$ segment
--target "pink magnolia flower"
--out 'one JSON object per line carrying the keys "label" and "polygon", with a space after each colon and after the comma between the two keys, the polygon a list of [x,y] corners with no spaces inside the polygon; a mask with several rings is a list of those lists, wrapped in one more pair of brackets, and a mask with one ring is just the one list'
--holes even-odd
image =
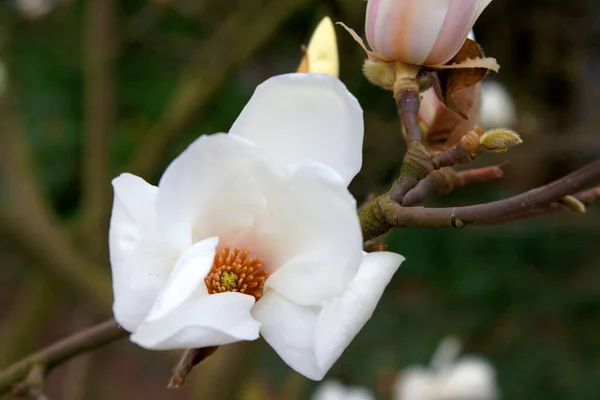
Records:
{"label": "pink magnolia flower", "polygon": [[366,18],[366,34],[368,42],[378,56],[392,60],[418,65],[428,65],[443,64],[449,61],[458,51],[466,39],[470,30],[479,16],[492,0],[368,0]]}

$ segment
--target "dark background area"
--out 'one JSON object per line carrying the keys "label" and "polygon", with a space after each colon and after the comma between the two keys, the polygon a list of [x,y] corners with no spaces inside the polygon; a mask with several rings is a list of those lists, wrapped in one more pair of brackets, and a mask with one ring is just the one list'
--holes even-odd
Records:
{"label": "dark background area", "polygon": [[[113,1],[113,11],[100,0],[81,1],[53,0],[49,12],[36,16],[18,11],[14,1],[0,3],[0,60],[6,73],[0,81],[0,124],[2,168],[0,239],[0,368],[67,334],[110,317],[111,292],[105,290],[109,277],[106,236],[111,196],[110,179],[123,171],[134,172],[155,185],[167,164],[198,135],[228,130],[257,85],[272,75],[295,71],[301,56],[300,48],[325,14],[363,32],[365,2],[357,0],[195,0]],[[463,341],[465,352],[486,356],[497,369],[499,387],[505,399],[595,399],[600,391],[600,212],[592,207],[584,216],[566,212],[502,225],[462,229],[397,229],[386,237],[391,249],[407,257],[371,319],[327,376],[373,389],[381,399],[389,398],[389,382],[397,370],[414,363],[426,363],[441,338],[454,334]],[[544,1],[494,0],[475,25],[476,36],[488,55],[498,58],[501,73],[488,77],[504,84],[514,97],[524,144],[506,154],[481,157],[475,165],[489,165],[509,160],[502,181],[461,189],[426,203],[431,206],[472,204],[504,198],[560,177],[600,156],[600,2],[594,0]],[[50,399],[189,399],[210,398],[279,399],[308,398],[315,384],[290,370],[263,341],[225,347],[194,371],[185,390],[175,392],[164,389],[178,353],[147,352],[125,340],[63,365],[51,373],[47,382]],[[365,53],[339,26],[337,30],[342,80],[365,109],[364,168],[350,186],[359,203],[371,192],[384,191],[399,170],[404,146],[392,94],[369,84],[360,72]],[[106,173],[86,170],[86,160],[105,145],[111,164],[95,164]],[[110,133],[109,140],[87,143],[95,130]],[[112,28],[103,30],[97,20],[106,17]],[[68,265],[82,268],[78,275]]]}

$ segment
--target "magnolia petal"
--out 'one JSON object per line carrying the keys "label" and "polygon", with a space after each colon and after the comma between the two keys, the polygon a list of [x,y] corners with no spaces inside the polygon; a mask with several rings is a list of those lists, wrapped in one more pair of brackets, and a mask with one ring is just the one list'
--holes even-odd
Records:
{"label": "magnolia petal", "polygon": [[385,288],[404,259],[401,255],[389,252],[374,252],[363,255],[363,261],[357,274],[348,287],[342,294],[325,305],[318,319],[316,330],[316,354],[319,367],[324,370],[328,370],[341,355],[346,348],[370,318]]}
{"label": "magnolia petal", "polygon": [[123,174],[112,181],[115,193],[109,232],[109,246],[115,299],[113,308],[115,317],[121,326],[130,331],[135,330],[142,322],[166,283],[173,265],[179,253],[165,242],[157,227],[155,207],[157,188],[147,183],[139,177],[129,174]]}
{"label": "magnolia petal", "polygon": [[432,49],[438,37],[449,6],[449,1],[429,0],[421,0],[417,1],[382,1],[378,8],[374,30],[374,42],[369,42],[376,52],[388,58],[416,65],[420,65],[424,63]]}
{"label": "magnolia petal", "polygon": [[131,335],[130,340],[144,348],[158,350],[199,348],[229,344],[239,341],[254,340],[258,338],[260,325],[251,315],[250,311],[255,303],[255,297],[233,292],[222,293],[203,296],[194,296],[163,317],[156,320],[146,321]]}
{"label": "magnolia petal", "polygon": [[267,291],[251,310],[252,316],[261,323],[260,333],[263,337],[282,359],[289,366],[306,377],[313,380],[321,380],[327,371],[319,368],[315,355],[315,330],[318,308],[301,306],[293,303],[274,291]]}
{"label": "magnolia petal", "polygon": [[176,263],[165,287],[158,297],[152,309],[146,319],[148,321],[156,320],[165,316],[191,297],[195,291],[200,289],[203,295],[207,295],[204,279],[208,274],[213,265],[216,247],[218,243],[218,237],[212,237],[194,244],[182,254]]}
{"label": "magnolia petal", "polygon": [[255,145],[241,138],[224,134],[215,134],[208,136],[201,136],[170,164],[160,180],[157,201],[159,225],[172,245],[182,250],[186,249],[193,243],[209,237],[230,238],[253,225],[256,214],[264,208],[264,195],[272,189],[278,172],[286,172],[284,167],[277,168],[263,159]]}
{"label": "magnolia petal", "polygon": [[318,305],[340,293],[350,282],[356,274],[362,258],[362,235],[359,221],[356,214],[356,203],[344,185],[332,170],[318,163],[304,163],[293,171],[293,175],[283,188],[268,198],[265,212],[260,221],[260,227],[257,233],[258,241],[264,249],[259,254],[265,254],[272,265],[281,266],[265,281],[265,288],[271,288],[295,303],[303,305]]}
{"label": "magnolia petal", "polygon": [[259,85],[252,97],[230,130],[230,135],[242,137],[256,144],[281,163],[292,164],[308,160],[316,161],[332,167],[343,179],[347,185],[360,169],[362,162],[363,122],[361,107],[356,99],[339,80],[331,76],[322,74],[288,74],[274,77]]}
{"label": "magnolia petal", "polygon": [[479,0],[455,0],[450,2],[449,7],[439,34],[434,46],[427,58],[424,64],[443,64],[449,61],[458,51],[467,37],[478,14],[483,10],[479,11]]}
{"label": "magnolia petal", "polygon": [[440,380],[440,384],[438,387],[438,393],[443,394],[449,398],[469,400],[492,400],[497,398],[497,389],[495,383],[495,373],[493,367],[486,361],[477,357],[466,357],[459,360]]}

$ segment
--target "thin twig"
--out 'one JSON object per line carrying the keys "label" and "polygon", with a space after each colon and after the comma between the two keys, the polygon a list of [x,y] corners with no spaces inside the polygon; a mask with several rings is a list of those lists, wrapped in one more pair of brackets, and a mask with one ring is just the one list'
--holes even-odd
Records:
{"label": "thin twig", "polygon": [[167,387],[173,389],[181,388],[185,383],[187,377],[195,366],[214,353],[220,346],[211,346],[211,347],[191,349],[185,350],[173,372],[173,374]]}
{"label": "thin twig", "polygon": [[[39,332],[46,321],[54,301],[54,294],[57,288],[49,278],[47,274],[40,270],[34,270],[18,291],[18,296],[14,305],[8,309],[8,313],[0,328],[0,366],[8,365],[19,357],[30,352],[38,339]],[[2,268],[10,268],[12,265],[3,265]],[[16,265],[21,268],[25,265]]]}
{"label": "thin twig", "polygon": [[[249,374],[253,371],[253,368],[247,368],[256,361],[257,350],[257,341],[252,342],[240,342],[223,346],[211,357],[197,367],[198,371],[196,375],[197,379],[191,380],[190,385],[191,398],[196,399],[232,399],[239,398],[238,394],[244,386],[245,380],[249,378]],[[226,382],[234,382],[237,384],[223,384]]]}
{"label": "thin twig", "polygon": [[498,201],[465,207],[434,208],[414,207],[404,207],[397,204],[387,195],[380,196],[364,209],[360,216],[364,240],[369,240],[386,232],[393,227],[417,226],[426,227],[462,227],[468,224],[480,224],[504,218],[509,218],[532,210],[549,208],[556,201],[565,196],[577,193],[585,187],[598,182],[600,178],[600,159],[554,182],[513,197]]}
{"label": "thin twig", "polygon": [[53,344],[26,358],[8,367],[0,372],[0,395],[7,393],[16,384],[27,376],[34,365],[41,365],[46,373],[55,366],[76,356],[94,349],[101,347],[119,339],[126,337],[129,334],[121,328],[115,320],[109,320],[74,334]]}
{"label": "thin twig", "polygon": [[[565,211],[565,207],[558,203],[552,203],[549,207],[538,209],[530,210],[513,215],[483,222],[483,224],[496,224],[531,218],[544,215],[551,214],[556,212]],[[595,187],[572,195],[586,206],[590,206],[597,201],[600,200],[600,187]]]}
{"label": "thin twig", "polygon": [[499,179],[503,176],[503,172],[500,166],[490,166],[481,168],[473,169],[457,172],[450,168],[444,168],[434,171],[428,176],[417,184],[417,186],[408,192],[403,199],[402,206],[406,207],[415,205],[421,203],[428,198],[443,195],[449,193],[455,189],[461,187],[476,183],[481,183],[494,181]]}
{"label": "thin twig", "polygon": [[115,26],[115,0],[92,0],[87,3],[84,22],[83,53],[84,57],[85,111],[85,130],[83,151],[82,188],[82,224],[88,247],[95,255],[104,258],[107,246],[107,233],[111,199],[110,178],[110,140],[115,128],[116,104],[114,85],[113,61],[115,56],[116,31]]}
{"label": "thin twig", "polygon": [[418,184],[420,180],[428,176],[433,170],[432,157],[422,143],[422,133],[418,123],[417,115],[419,110],[419,94],[417,90],[404,90],[399,95],[397,99],[397,104],[400,112],[403,125],[407,135],[407,150],[403,160],[400,175],[388,192],[391,199],[402,205],[404,195]]}
{"label": "thin twig", "polygon": [[39,364],[32,365],[26,378],[22,383],[15,385],[12,389],[12,395],[16,397],[25,398],[31,400],[49,400],[43,391],[43,387],[45,372],[44,366]]}

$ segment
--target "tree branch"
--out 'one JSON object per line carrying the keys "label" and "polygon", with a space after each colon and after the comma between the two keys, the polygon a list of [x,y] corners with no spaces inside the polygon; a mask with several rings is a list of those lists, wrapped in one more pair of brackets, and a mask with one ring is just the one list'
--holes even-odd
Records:
{"label": "tree branch", "polygon": [[586,186],[596,183],[600,178],[600,159],[554,182],[513,197],[498,201],[465,207],[440,208],[404,207],[397,204],[387,194],[379,197],[366,207],[360,215],[361,224],[363,229],[363,236],[365,241],[369,240],[386,232],[393,227],[417,226],[426,227],[462,227],[468,224],[479,224],[510,217],[533,210],[550,208],[553,203],[563,197],[579,192]]}
{"label": "tree branch", "polygon": [[127,170],[144,177],[152,172],[152,168],[161,160],[168,145],[179,137],[226,80],[229,75],[261,46],[269,40],[284,21],[290,17],[303,6],[309,3],[309,0],[279,0],[270,2],[263,7],[257,7],[254,2],[242,2],[241,8],[222,23],[218,31],[199,47],[183,70],[179,82],[170,102],[158,125],[148,133],[146,141],[141,144],[133,155]]}
{"label": "tree branch", "polygon": [[58,225],[57,218],[49,207],[39,187],[33,171],[32,159],[22,131],[12,92],[8,88],[0,98],[0,116],[6,123],[6,128],[0,136],[0,169],[3,185],[7,190],[5,198],[0,200],[0,229],[22,250],[22,254],[40,264],[48,266],[50,271],[86,297],[90,297],[97,308],[103,311],[110,309],[112,294],[111,285],[108,275],[102,271],[103,267],[92,263],[75,251]]}
{"label": "tree branch", "polygon": [[211,347],[190,349],[185,350],[177,365],[174,369],[172,377],[167,387],[173,389],[181,388],[185,383],[187,377],[195,366],[214,353],[220,346],[209,346]]}
{"label": "tree branch", "polygon": [[[561,211],[565,211],[565,207],[556,202],[545,208],[529,210],[524,212],[515,214],[507,217],[503,217],[483,222],[483,224],[496,224],[531,218],[544,215],[550,214]],[[581,201],[584,205],[589,206],[600,199],[600,187],[596,187],[577,193],[572,196]]]}
{"label": "tree branch", "polygon": [[[0,366],[4,366],[30,351],[36,342],[39,334],[54,301],[53,295],[56,289],[49,280],[47,274],[42,271],[33,271],[19,289],[16,302],[10,309],[0,328]],[[3,265],[2,268],[9,268],[9,265]]]}
{"label": "tree branch", "polygon": [[420,103],[418,89],[412,90],[404,90],[395,96],[403,125],[407,135],[407,150],[404,158],[399,177],[394,183],[388,193],[391,199],[401,205],[403,201],[404,195],[418,184],[420,180],[426,178],[433,170],[432,157],[422,143],[422,133],[418,123],[418,114]]}
{"label": "tree branch", "polygon": [[88,246],[93,253],[104,258],[107,246],[106,234],[110,212],[111,193],[110,184],[110,139],[115,128],[115,107],[116,103],[114,85],[113,62],[116,52],[114,47],[116,42],[115,31],[115,0],[92,0],[87,3],[84,20],[83,54],[85,97],[85,131],[82,162],[83,162],[82,181],[82,223]]}
{"label": "tree branch", "polygon": [[75,334],[57,342],[34,354],[12,365],[0,372],[0,395],[7,393],[13,386],[26,377],[31,370],[36,366],[41,366],[45,373],[49,372],[53,367],[78,355],[103,346],[127,336],[128,332],[124,331],[114,320],[109,320]]}
{"label": "tree branch", "polygon": [[446,167],[439,170],[435,170],[417,184],[417,186],[408,192],[403,199],[402,206],[409,207],[421,203],[428,198],[441,195],[447,194],[457,188],[466,186],[475,183],[480,183],[489,182],[500,179],[504,174],[500,166],[490,166],[481,168],[473,169],[457,172],[450,168]]}

